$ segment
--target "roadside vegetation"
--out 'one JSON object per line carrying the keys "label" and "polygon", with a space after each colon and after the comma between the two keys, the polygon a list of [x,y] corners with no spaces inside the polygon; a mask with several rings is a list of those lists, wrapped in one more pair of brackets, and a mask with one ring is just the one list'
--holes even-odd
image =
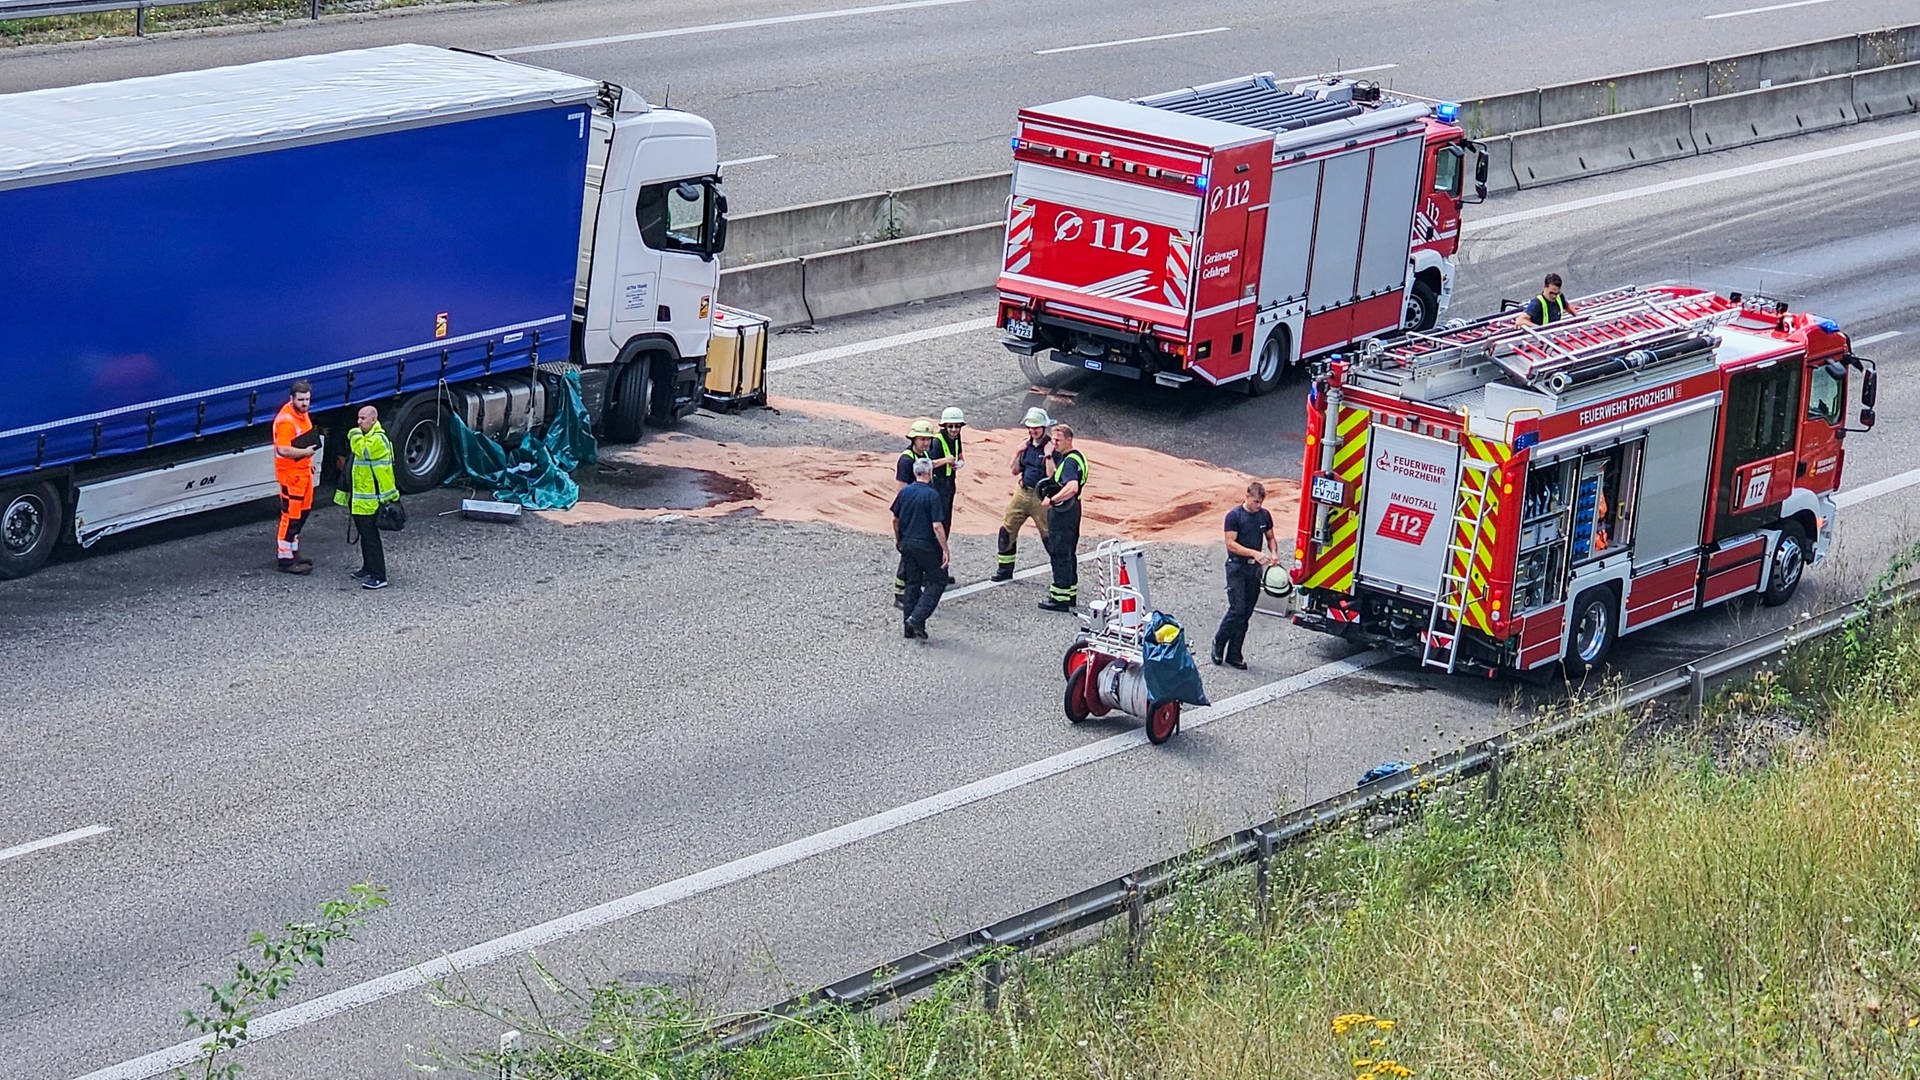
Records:
{"label": "roadside vegetation", "polygon": [[741,1049],[720,1050],[701,1040],[711,1015],[669,990],[612,986],[574,990],[549,980],[534,1005],[515,1009],[442,987],[443,1004],[480,1011],[528,1036],[503,1075],[497,1053],[450,1054],[435,1064],[525,1080],[639,1080],[926,1077],[1245,1080],[1402,1077],[1471,1078],[1920,1077],[1920,622],[1905,612],[1857,625],[1714,700],[1702,724],[1660,715],[1627,717],[1504,767],[1494,798],[1481,781],[1425,790],[1401,829],[1361,821],[1275,859],[1270,919],[1260,919],[1247,876],[1191,880],[1159,909],[1135,955],[1123,926],[1095,945],[1046,957],[1007,957],[1009,977],[990,1007],[979,971],[960,975],[888,1017],[828,1012]]}
{"label": "roadside vegetation", "polygon": [[[312,0],[212,0],[208,2],[148,8],[141,23],[146,34],[214,27],[271,25],[312,18]],[[27,19],[0,19],[0,46],[56,43],[136,35],[136,12],[131,9]],[[448,3],[454,0],[320,0],[321,15],[354,14],[439,3]]]}

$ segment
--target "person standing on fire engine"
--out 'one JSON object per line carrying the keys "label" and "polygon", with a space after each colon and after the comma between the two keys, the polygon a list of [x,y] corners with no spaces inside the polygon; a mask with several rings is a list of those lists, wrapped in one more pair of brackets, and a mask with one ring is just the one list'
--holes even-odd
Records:
{"label": "person standing on fire engine", "polygon": [[1081,520],[1081,499],[1088,476],[1087,459],[1073,447],[1074,433],[1066,423],[1053,426],[1054,468],[1044,501],[1048,507],[1046,538],[1053,574],[1048,597],[1037,606],[1050,611],[1071,611],[1078,596],[1077,551]]}
{"label": "person standing on fire engine", "polygon": [[280,513],[277,535],[277,570],[302,576],[311,572],[313,562],[299,555],[299,535],[313,506],[314,482],[312,457],[319,451],[319,443],[309,411],[312,398],[311,384],[303,378],[290,384],[288,401],[277,414],[272,425],[275,473],[280,495]]}
{"label": "person standing on fire engine", "polygon": [[[930,419],[922,418],[912,422],[908,433],[909,447],[901,451],[896,463],[896,479],[902,489],[915,482],[915,461],[932,459],[934,442],[939,436],[939,431]],[[907,594],[908,562],[903,555],[894,580],[894,606],[904,612],[908,610]]]}
{"label": "person standing on fire engine", "polygon": [[1271,514],[1263,506],[1266,491],[1263,484],[1257,481],[1247,484],[1245,500],[1225,514],[1224,535],[1227,557],[1225,569],[1228,607],[1212,640],[1211,662],[1245,670],[1248,666],[1243,657],[1243,644],[1260,589],[1262,568],[1278,563],[1278,552]]}
{"label": "person standing on fire engine", "polygon": [[1027,437],[1012,459],[1011,474],[1020,486],[1007,507],[998,536],[997,566],[991,580],[998,582],[1010,580],[1014,574],[1019,534],[1029,518],[1033,521],[1041,539],[1043,550],[1047,550],[1048,527],[1046,510],[1036,491],[1038,485],[1047,475],[1050,441],[1047,433],[1052,421],[1043,409],[1034,406],[1026,412],[1023,422]]}
{"label": "person standing on fire engine", "polygon": [[932,456],[933,470],[931,484],[944,500],[945,520],[951,538],[954,505],[957,492],[957,472],[963,467],[962,430],[966,423],[963,411],[958,406],[949,406],[940,415],[939,434],[933,443]]}
{"label": "person standing on fire engine", "polygon": [[1542,291],[1526,304],[1520,321],[1522,326],[1542,327],[1565,317],[1578,314],[1562,294],[1562,279],[1558,273],[1548,273],[1544,279]]}

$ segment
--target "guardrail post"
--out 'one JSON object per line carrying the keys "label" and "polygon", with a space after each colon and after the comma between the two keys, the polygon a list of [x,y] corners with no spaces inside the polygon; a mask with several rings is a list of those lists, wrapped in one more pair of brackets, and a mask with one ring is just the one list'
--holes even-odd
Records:
{"label": "guardrail post", "polygon": [[500,1036],[498,1045],[499,1051],[499,1067],[498,1080],[514,1080],[516,1073],[515,1062],[522,1047],[522,1033],[516,1029],[509,1029]]}
{"label": "guardrail post", "polygon": [[145,3],[137,3],[135,6],[136,18],[136,37],[144,36],[144,15],[146,7]]}
{"label": "guardrail post", "polygon": [[316,21],[320,16],[321,0],[311,0],[310,17]]}
{"label": "guardrail post", "polygon": [[997,1012],[1000,1000],[1000,992],[1006,978],[1005,961],[1000,959],[994,959],[983,969],[983,1002],[985,1010],[989,1013]]}
{"label": "guardrail post", "polygon": [[1688,714],[1692,724],[1699,725],[1703,718],[1705,695],[1705,674],[1697,665],[1689,664],[1684,669],[1689,680],[1688,695]]}
{"label": "guardrail post", "polygon": [[1270,918],[1270,859],[1278,847],[1273,832],[1263,827],[1255,830],[1256,852],[1255,874],[1256,912],[1263,931],[1268,927]]}
{"label": "guardrail post", "polygon": [[1143,894],[1136,882],[1129,879],[1125,882],[1127,891],[1129,946],[1128,951],[1130,966],[1137,966],[1140,962],[1144,943],[1145,927],[1145,903]]}
{"label": "guardrail post", "polygon": [[1499,740],[1491,740],[1488,744],[1489,750],[1488,775],[1485,787],[1485,800],[1488,805],[1498,802],[1504,746]]}

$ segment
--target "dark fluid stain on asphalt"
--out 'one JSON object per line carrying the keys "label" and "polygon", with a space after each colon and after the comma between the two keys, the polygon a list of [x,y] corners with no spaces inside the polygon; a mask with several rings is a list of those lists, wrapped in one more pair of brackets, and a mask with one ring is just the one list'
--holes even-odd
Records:
{"label": "dark fluid stain on asphalt", "polygon": [[727,503],[746,502],[760,498],[757,488],[745,480],[708,470],[635,464],[600,464],[583,487],[590,489],[595,500],[631,509],[695,510]]}

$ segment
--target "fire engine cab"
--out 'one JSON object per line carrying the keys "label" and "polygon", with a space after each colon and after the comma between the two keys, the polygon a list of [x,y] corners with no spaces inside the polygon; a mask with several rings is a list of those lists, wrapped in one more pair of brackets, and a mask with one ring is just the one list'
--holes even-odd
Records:
{"label": "fire engine cab", "polygon": [[1485,197],[1486,159],[1453,122],[1458,110],[1389,98],[1372,84],[1329,78],[1288,91],[1263,74],[1127,101],[1084,96],[1019,112],[998,314],[1006,345],[1038,376],[1035,356],[1048,353],[1062,363],[1167,385],[1240,382],[1256,394],[1275,388],[1290,365],[1380,334],[1433,326],[1451,298],[1464,181],[1471,157],[1476,199]]}
{"label": "fire engine cab", "polygon": [[[1847,433],[1871,428],[1878,375],[1834,323],[1769,300],[1663,285],[1619,290],[1574,301],[1574,314],[1537,328],[1510,312],[1380,344],[1332,362],[1310,387],[1303,490],[1297,534],[1293,621],[1302,626],[1405,652],[1444,671],[1534,669],[1559,661],[1575,676],[1604,660],[1616,637],[1753,592],[1769,604],[1784,603],[1831,543]],[[1844,426],[1851,371],[1860,371],[1860,428]]]}

